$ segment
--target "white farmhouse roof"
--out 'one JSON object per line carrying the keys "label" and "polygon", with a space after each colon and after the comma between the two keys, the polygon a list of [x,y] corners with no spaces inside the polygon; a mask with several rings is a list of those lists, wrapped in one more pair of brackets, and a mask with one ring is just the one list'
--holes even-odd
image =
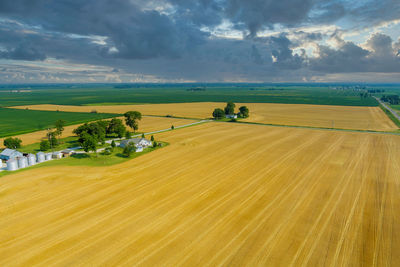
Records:
{"label": "white farmhouse roof", "polygon": [[135,138],[131,139],[127,139],[120,142],[120,147],[124,147],[128,145],[129,144],[134,144],[135,146],[142,145],[151,145],[151,141],[148,140],[144,138]]}

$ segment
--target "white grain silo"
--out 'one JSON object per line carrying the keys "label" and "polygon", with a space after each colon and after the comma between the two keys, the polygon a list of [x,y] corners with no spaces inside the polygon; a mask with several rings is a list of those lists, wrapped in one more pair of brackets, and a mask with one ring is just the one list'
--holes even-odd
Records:
{"label": "white grain silo", "polygon": [[18,160],[18,166],[20,169],[25,168],[28,166],[27,162],[27,158],[23,156],[24,157],[18,157],[17,162]]}
{"label": "white grain silo", "polygon": [[36,155],[36,160],[37,158],[36,162],[39,163],[41,163],[45,161],[46,160],[45,158],[45,154],[42,152],[38,152]]}
{"label": "white grain silo", "polygon": [[32,166],[36,164],[36,158],[34,154],[28,154],[27,158],[28,164],[28,166]]}
{"label": "white grain silo", "polygon": [[46,162],[47,161],[52,159],[52,153],[46,153],[45,158]]}
{"label": "white grain silo", "polygon": [[7,161],[7,170],[10,171],[14,171],[18,169],[18,164],[16,159],[11,159]]}

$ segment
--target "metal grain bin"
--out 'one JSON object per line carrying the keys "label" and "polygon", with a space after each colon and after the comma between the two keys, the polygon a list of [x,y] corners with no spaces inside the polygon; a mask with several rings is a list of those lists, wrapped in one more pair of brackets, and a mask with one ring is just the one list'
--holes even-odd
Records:
{"label": "metal grain bin", "polygon": [[17,159],[18,163],[18,167],[21,169],[22,168],[26,168],[28,165],[27,158],[25,157],[20,157]]}
{"label": "metal grain bin", "polygon": [[46,160],[45,155],[46,154],[42,152],[38,152],[36,155],[37,163],[41,163],[45,161]]}
{"label": "metal grain bin", "polygon": [[7,161],[7,170],[9,171],[13,171],[18,170],[18,164],[16,159],[11,159]]}
{"label": "metal grain bin", "polygon": [[28,154],[27,158],[28,164],[28,166],[32,166],[36,164],[36,156],[33,154]]}
{"label": "metal grain bin", "polygon": [[46,162],[47,161],[52,159],[52,153],[46,153],[45,158]]}

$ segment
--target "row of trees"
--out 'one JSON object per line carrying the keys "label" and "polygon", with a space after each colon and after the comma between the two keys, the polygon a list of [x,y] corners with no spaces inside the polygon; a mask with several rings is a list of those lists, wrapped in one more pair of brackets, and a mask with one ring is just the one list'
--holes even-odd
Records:
{"label": "row of trees", "polygon": [[[227,104],[224,110],[217,108],[213,111],[212,116],[217,120],[224,118],[227,115],[234,115],[235,113],[235,109],[236,105],[232,102],[227,102]],[[249,117],[249,110],[246,106],[242,106],[240,107],[239,108],[239,113],[237,113],[238,117],[246,118]]]}
{"label": "row of trees", "polygon": [[396,105],[400,104],[400,97],[397,95],[383,95],[381,98],[382,101],[390,103],[392,105]]}

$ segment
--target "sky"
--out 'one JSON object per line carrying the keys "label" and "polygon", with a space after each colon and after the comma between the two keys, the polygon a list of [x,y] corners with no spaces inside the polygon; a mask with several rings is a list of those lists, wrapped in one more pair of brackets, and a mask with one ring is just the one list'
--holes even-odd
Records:
{"label": "sky", "polygon": [[0,0],[0,83],[66,83],[121,82],[125,83],[138,82],[344,82],[389,83],[400,82],[400,0],[394,0],[86,0]]}

